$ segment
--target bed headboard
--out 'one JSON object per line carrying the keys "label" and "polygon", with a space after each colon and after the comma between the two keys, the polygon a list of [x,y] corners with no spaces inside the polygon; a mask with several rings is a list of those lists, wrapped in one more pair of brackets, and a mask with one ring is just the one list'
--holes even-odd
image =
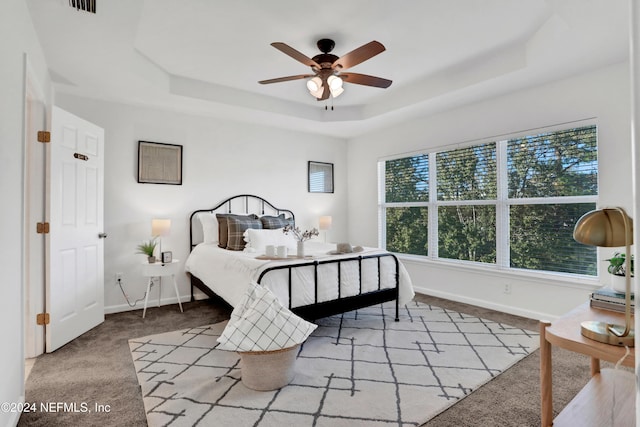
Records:
{"label": "bed headboard", "polygon": [[295,222],[294,214],[291,210],[278,208],[263,198],[258,196],[246,194],[231,197],[221,202],[214,207],[207,209],[200,209],[191,213],[190,218],[190,250],[203,241],[204,238],[201,224],[196,215],[201,212],[220,213],[252,214],[260,215],[279,215],[284,213],[286,218],[290,218]]}

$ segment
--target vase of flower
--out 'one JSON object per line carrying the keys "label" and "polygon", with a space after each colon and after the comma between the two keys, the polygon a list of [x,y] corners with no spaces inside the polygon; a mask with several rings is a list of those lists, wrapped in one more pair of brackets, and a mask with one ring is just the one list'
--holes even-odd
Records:
{"label": "vase of flower", "polygon": [[286,234],[292,233],[297,241],[297,254],[296,254],[298,258],[305,258],[304,241],[311,239],[314,236],[319,236],[319,231],[315,228],[302,232],[298,227],[294,227],[290,225],[288,225],[283,228],[283,232]]}

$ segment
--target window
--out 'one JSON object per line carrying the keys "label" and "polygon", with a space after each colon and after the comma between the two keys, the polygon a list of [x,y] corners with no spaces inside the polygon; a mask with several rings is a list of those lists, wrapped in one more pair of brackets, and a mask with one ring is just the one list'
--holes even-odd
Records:
{"label": "window", "polygon": [[460,149],[435,153],[436,161],[436,178],[438,214],[438,257],[444,258],[492,263],[496,263],[496,207],[495,203],[497,191],[496,164],[496,143],[488,143]]}
{"label": "window", "polygon": [[597,130],[595,125],[554,131],[388,160],[380,162],[380,190],[381,246],[394,252],[425,256],[434,259],[446,259],[487,264],[507,268],[589,275],[597,275],[596,248],[576,243],[572,236],[575,223],[586,212],[595,209],[598,193]]}

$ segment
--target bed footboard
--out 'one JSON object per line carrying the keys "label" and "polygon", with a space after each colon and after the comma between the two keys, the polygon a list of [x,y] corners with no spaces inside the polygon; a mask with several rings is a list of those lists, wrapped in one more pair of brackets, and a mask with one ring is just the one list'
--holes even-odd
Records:
{"label": "bed footboard", "polygon": [[[395,321],[399,321],[399,262],[394,254],[388,253],[381,254],[363,255],[345,258],[312,261],[290,265],[286,264],[274,266],[263,270],[257,280],[258,284],[266,274],[275,270],[288,270],[289,309],[296,314],[307,320],[313,320],[366,307],[385,302],[395,300]],[[292,269],[313,266],[314,270],[314,285],[316,301],[312,304],[301,306],[291,307],[294,289],[292,289]],[[325,264],[334,264],[338,265],[337,272],[338,299],[318,302],[318,266]],[[360,287],[356,295],[341,297],[341,263],[358,261]],[[362,292],[362,261],[366,259],[377,259],[377,268],[378,286],[377,290]],[[381,262],[382,257],[391,257],[395,266],[392,287],[382,285]]]}

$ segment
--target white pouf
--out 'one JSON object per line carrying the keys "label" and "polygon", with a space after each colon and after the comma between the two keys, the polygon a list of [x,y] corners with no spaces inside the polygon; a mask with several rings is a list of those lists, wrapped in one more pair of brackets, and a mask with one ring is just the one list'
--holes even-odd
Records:
{"label": "white pouf", "polygon": [[291,382],[295,374],[295,363],[298,352],[299,344],[291,347],[279,350],[269,351],[247,352],[238,352],[241,358],[242,383],[248,388],[260,391],[266,391],[279,389]]}

